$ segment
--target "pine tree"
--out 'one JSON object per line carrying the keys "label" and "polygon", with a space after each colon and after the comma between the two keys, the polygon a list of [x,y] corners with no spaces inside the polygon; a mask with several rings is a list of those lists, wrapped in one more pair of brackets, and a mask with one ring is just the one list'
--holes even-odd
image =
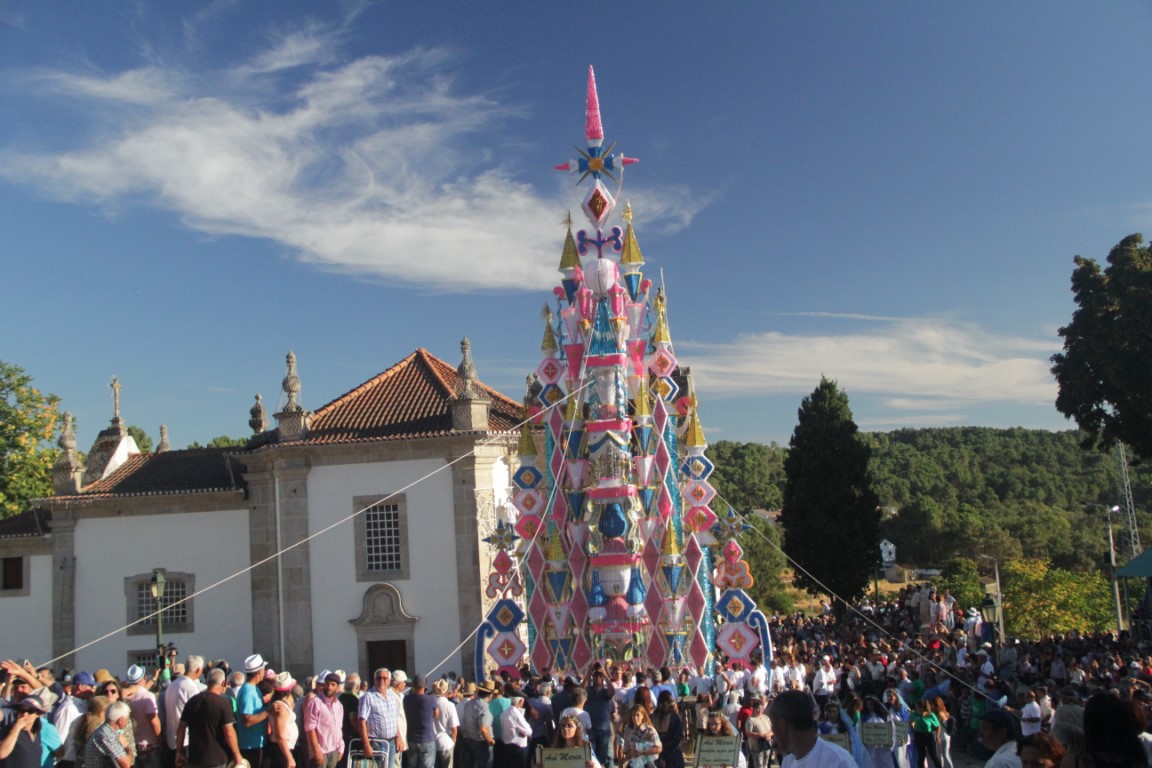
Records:
{"label": "pine tree", "polygon": [[784,466],[786,479],[781,520],[784,530],[784,550],[800,567],[795,570],[794,585],[814,593],[827,593],[851,602],[861,597],[868,587],[873,570],[879,563],[879,533],[880,513],[877,497],[870,484],[868,465],[871,449],[858,437],[847,396],[835,382],[822,377],[819,386],[802,402]]}

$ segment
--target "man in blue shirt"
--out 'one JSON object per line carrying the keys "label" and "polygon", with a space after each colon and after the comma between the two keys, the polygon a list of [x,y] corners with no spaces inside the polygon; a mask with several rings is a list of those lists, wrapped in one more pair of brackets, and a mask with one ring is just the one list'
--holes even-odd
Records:
{"label": "man in blue shirt", "polygon": [[259,768],[263,763],[263,751],[268,727],[267,720],[269,714],[265,707],[264,697],[256,685],[263,679],[266,665],[260,654],[253,654],[245,660],[246,683],[238,691],[236,704],[237,738],[241,754],[252,768]]}

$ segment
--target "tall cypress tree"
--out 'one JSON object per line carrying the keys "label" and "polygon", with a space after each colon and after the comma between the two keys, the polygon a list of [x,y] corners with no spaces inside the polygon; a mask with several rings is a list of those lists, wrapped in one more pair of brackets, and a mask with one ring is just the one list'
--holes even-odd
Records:
{"label": "tall cypress tree", "polygon": [[825,593],[851,601],[861,597],[867,589],[873,569],[879,564],[879,533],[880,513],[877,497],[871,487],[867,467],[871,451],[858,437],[847,396],[835,382],[822,377],[819,386],[802,402],[784,466],[786,478],[781,519],[784,530],[784,550],[800,567],[795,570],[794,585],[812,592]]}

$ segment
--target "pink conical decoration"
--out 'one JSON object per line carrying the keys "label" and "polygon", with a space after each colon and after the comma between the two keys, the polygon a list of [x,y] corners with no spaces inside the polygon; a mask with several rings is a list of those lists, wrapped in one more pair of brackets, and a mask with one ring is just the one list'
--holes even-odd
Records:
{"label": "pink conical decoration", "polygon": [[586,120],[586,139],[589,147],[600,147],[604,138],[593,67],[589,65],[589,71],[587,93]]}

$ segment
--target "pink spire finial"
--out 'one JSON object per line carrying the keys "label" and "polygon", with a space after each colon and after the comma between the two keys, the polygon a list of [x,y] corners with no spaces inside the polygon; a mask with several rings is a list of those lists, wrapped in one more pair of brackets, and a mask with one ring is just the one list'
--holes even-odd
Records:
{"label": "pink spire finial", "polygon": [[586,139],[589,147],[601,147],[604,138],[593,67],[589,65],[586,113]]}

